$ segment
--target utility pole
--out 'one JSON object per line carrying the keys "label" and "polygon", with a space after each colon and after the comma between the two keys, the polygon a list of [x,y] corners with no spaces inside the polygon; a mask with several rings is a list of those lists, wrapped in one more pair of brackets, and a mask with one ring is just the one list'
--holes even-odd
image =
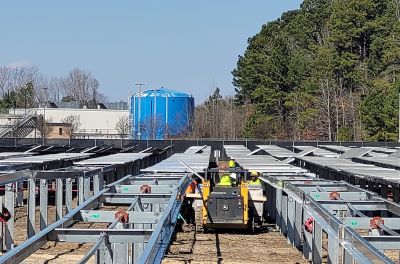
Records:
{"label": "utility pole", "polygon": [[44,109],[43,113],[42,130],[42,145],[45,145],[45,139],[46,135],[45,130],[46,117],[46,113],[47,97],[47,92],[48,88],[46,86],[44,89],[43,87],[45,98]]}
{"label": "utility pole", "polygon": [[398,116],[398,120],[399,118],[398,122],[399,120],[398,129],[398,142],[400,142],[400,92],[399,95],[398,99],[399,103],[399,105],[398,112],[399,110]]}
{"label": "utility pole", "polygon": [[157,130],[156,132],[157,115],[156,117],[157,111],[156,113],[157,109],[156,107],[157,101],[157,97],[156,90],[155,87],[153,91],[154,93],[154,110],[153,127],[153,139],[156,139]]}
{"label": "utility pole", "polygon": [[145,85],[142,83],[136,83],[135,85],[139,87],[139,98],[138,105],[139,103],[138,108],[138,121],[137,119],[138,125],[138,130],[137,135],[139,140],[141,140],[141,87]]}

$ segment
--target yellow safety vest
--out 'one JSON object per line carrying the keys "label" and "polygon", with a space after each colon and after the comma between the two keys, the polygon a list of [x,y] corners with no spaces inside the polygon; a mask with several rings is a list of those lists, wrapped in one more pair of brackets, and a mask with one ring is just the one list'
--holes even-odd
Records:
{"label": "yellow safety vest", "polygon": [[228,164],[229,168],[234,168],[235,166],[235,162],[233,160],[229,160]]}
{"label": "yellow safety vest", "polygon": [[232,186],[232,181],[230,176],[228,175],[223,175],[223,176],[220,180],[220,182],[216,185],[221,186]]}
{"label": "yellow safety vest", "polygon": [[257,179],[253,181],[254,180],[249,180],[248,183],[248,185],[254,185],[252,186],[257,185],[261,185],[261,181],[258,177]]}

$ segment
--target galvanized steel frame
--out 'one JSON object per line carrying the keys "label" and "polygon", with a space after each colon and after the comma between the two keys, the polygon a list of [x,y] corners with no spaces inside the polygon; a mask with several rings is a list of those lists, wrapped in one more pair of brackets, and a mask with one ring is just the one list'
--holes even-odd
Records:
{"label": "galvanized steel frame", "polygon": [[[316,177],[312,174],[290,172],[290,170],[283,172],[278,168],[274,173],[274,167],[279,167],[282,163],[278,161],[274,164],[269,164],[270,169],[262,178],[268,195],[267,208],[264,216],[275,221],[281,233],[287,237],[288,241],[292,246],[302,250],[304,258],[316,263],[323,263],[323,233],[327,234],[328,246],[328,263],[393,263],[390,259],[381,252],[382,249],[397,248],[400,243],[396,236],[384,236],[362,237],[347,223],[352,219],[336,217],[333,212],[343,210],[343,206],[360,203],[363,209],[378,210],[384,205],[389,209],[400,213],[400,206],[378,197],[375,193],[344,182],[327,181]],[[400,218],[393,218],[394,221],[389,221],[385,217],[388,227],[381,227],[392,233],[389,227],[400,229],[400,224],[393,223]],[[303,224],[311,220],[313,229],[310,233]],[[369,221],[368,217],[362,215],[356,220]],[[335,198],[341,201],[332,201],[330,195],[335,191]],[[246,152],[244,148],[238,148],[238,155]],[[231,147],[227,153],[234,155],[234,148]],[[330,204],[328,208],[324,205],[324,201]],[[393,246],[393,241],[399,242]],[[248,166],[246,161],[244,167]],[[263,163],[258,165],[262,167]]]}

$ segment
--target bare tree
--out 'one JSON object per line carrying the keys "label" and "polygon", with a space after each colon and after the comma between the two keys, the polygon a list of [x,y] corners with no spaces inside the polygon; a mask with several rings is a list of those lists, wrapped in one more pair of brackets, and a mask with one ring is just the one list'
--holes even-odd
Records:
{"label": "bare tree", "polygon": [[63,92],[64,97],[72,100],[83,102],[87,104],[97,105],[98,102],[105,97],[99,92],[99,82],[94,78],[90,72],[75,68],[69,73],[67,77],[60,79],[60,88]]}
{"label": "bare tree", "polygon": [[69,137],[72,137],[79,129],[81,125],[80,118],[78,115],[71,115],[62,119],[62,122],[65,123],[70,124],[71,126],[71,128],[69,132]]}
{"label": "bare tree", "polygon": [[18,67],[0,66],[0,96],[3,97],[8,93],[12,92],[18,92],[20,89],[25,87],[28,82],[33,83],[34,86],[42,82],[44,78],[39,72],[37,67]]}
{"label": "bare tree", "polygon": [[117,129],[121,138],[126,138],[128,136],[130,127],[129,126],[129,117],[127,116],[121,116],[118,121],[116,125],[116,129]]}
{"label": "bare tree", "polygon": [[51,118],[44,120],[43,115],[40,115],[37,120],[37,129],[39,132],[42,138],[45,137],[45,138],[48,137],[51,131],[51,126],[50,128],[49,124],[53,123],[53,119]]}
{"label": "bare tree", "polygon": [[193,131],[191,136],[195,138],[215,138],[234,139],[241,137],[246,123],[248,119],[254,111],[254,107],[251,105],[238,106],[234,104],[234,99],[231,97],[222,98],[218,93],[217,96],[212,96],[205,102],[195,108]]}

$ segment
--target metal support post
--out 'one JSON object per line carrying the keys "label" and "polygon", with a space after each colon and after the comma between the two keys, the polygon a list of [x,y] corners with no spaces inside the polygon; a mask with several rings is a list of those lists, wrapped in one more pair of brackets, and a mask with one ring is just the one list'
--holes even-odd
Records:
{"label": "metal support post", "polygon": [[56,187],[57,185],[56,192],[56,219],[57,221],[61,219],[63,216],[63,179],[56,179]]}
{"label": "metal support post", "polygon": [[[305,259],[310,260],[312,259],[312,234],[309,232],[305,230],[304,229],[304,234],[303,251],[303,255]],[[311,215],[306,211],[304,211],[303,216],[303,223],[305,223]]]}
{"label": "metal support post", "polygon": [[66,215],[67,214],[72,211],[72,200],[73,202],[72,193],[72,180],[71,178],[67,178],[66,180],[65,195]]}
{"label": "metal support post", "polygon": [[16,182],[16,192],[17,206],[24,206],[23,189],[23,182]]}
{"label": "metal support post", "polygon": [[84,201],[88,200],[90,196],[90,177],[85,177],[84,180]]}
{"label": "metal support post", "polygon": [[99,175],[97,174],[93,176],[93,190],[95,196],[100,190],[100,188]]}
{"label": "metal support post", "polygon": [[40,230],[42,230],[46,228],[48,224],[48,181],[45,179],[41,179],[40,182]]}
{"label": "metal support post", "polygon": [[276,214],[275,212],[276,218],[276,222],[277,228],[282,229],[282,221],[282,190],[280,189],[276,189]]}
{"label": "metal support post", "polygon": [[[136,264],[140,257],[144,249],[144,243],[134,243],[133,245],[132,264]],[[143,211],[143,209],[140,199],[134,208],[135,211]],[[134,228],[142,229],[144,228],[144,224],[134,224]]]}
{"label": "metal support post", "polygon": [[6,224],[5,236],[5,240],[6,250],[10,250],[14,248],[14,233],[15,211],[15,185],[16,187],[15,181],[14,183],[10,183],[5,186],[5,208],[10,212],[11,216],[9,220]]}
{"label": "metal support post", "polygon": [[[128,261],[129,255],[128,257],[129,249],[129,244],[127,243],[115,243],[112,245],[113,251],[113,264],[124,264],[130,262]],[[125,229],[125,228],[124,224],[120,223],[119,222],[116,226],[116,229]]]}
{"label": "metal support post", "polygon": [[36,220],[35,222],[36,216],[35,208],[36,204],[36,188],[35,179],[29,179],[28,182],[28,205],[27,226],[27,237],[29,238],[35,235],[35,226]]}
{"label": "metal support post", "polygon": [[314,264],[318,264],[322,263],[322,229],[320,224],[316,221],[314,221],[313,226],[313,232],[312,237],[313,235],[312,242],[313,243],[312,250],[312,263]]}
{"label": "metal support post", "polygon": [[288,227],[288,220],[287,216],[288,212],[288,196],[284,195],[282,195],[282,213],[281,211],[282,219],[282,224],[281,232],[283,235],[287,235]]}
{"label": "metal support post", "polygon": [[295,229],[295,215],[296,203],[293,197],[287,196],[287,200],[288,204],[287,209],[287,235],[288,243],[292,245],[294,245]]}
{"label": "metal support post", "polygon": [[[100,188],[99,175],[97,174],[93,176],[93,195],[95,195],[99,193],[100,192]],[[95,203],[97,204],[94,204],[94,208],[97,208],[99,205],[99,203]]]}
{"label": "metal support post", "polygon": [[294,242],[293,246],[297,248],[299,248],[301,247],[301,243],[302,225],[303,213],[302,204],[296,201],[295,204],[296,204],[295,221],[295,227]]}
{"label": "metal support post", "polygon": [[335,232],[335,235],[332,234],[328,234],[328,263],[330,264],[334,264],[339,263],[339,241],[336,239],[339,238],[339,231],[332,231]]}
{"label": "metal support post", "polygon": [[84,181],[83,177],[79,177],[78,180],[78,205],[81,205],[84,201]]}
{"label": "metal support post", "polygon": [[99,249],[96,256],[96,263],[99,264],[108,264],[113,263],[113,259],[112,257],[113,253],[111,247],[106,238],[106,240],[105,241]]}

